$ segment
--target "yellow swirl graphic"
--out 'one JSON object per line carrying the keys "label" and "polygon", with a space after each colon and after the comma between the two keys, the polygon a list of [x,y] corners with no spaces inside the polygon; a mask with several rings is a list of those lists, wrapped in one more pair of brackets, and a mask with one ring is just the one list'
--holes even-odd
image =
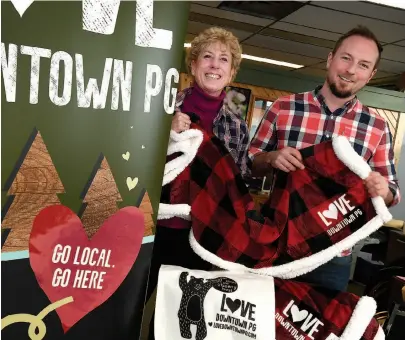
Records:
{"label": "yellow swirl graphic", "polygon": [[72,296],[62,299],[51,304],[44,308],[37,316],[23,313],[10,315],[5,317],[1,320],[1,330],[10,325],[14,323],[21,322],[25,322],[30,324],[28,331],[28,335],[31,340],[42,340],[46,333],[46,325],[42,320],[47,314],[64,305],[73,302],[73,297]]}

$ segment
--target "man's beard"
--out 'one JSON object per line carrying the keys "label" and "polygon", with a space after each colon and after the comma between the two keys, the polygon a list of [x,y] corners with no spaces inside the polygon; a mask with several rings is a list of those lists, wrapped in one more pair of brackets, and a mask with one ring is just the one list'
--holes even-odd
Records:
{"label": "man's beard", "polygon": [[353,95],[354,94],[350,91],[339,91],[337,87],[335,82],[332,82],[328,77],[327,79],[327,83],[330,89],[332,94],[338,98],[343,99],[349,98],[349,97]]}

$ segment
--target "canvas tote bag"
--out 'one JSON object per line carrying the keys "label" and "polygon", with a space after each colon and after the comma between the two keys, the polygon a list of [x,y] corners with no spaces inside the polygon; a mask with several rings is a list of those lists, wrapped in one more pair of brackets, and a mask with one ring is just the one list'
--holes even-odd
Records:
{"label": "canvas tote bag", "polygon": [[186,339],[205,340],[247,340],[252,339],[267,340],[381,340],[385,338],[381,328],[374,318],[376,307],[374,299],[367,297],[360,298],[353,294],[314,287],[305,283],[239,272],[190,270],[181,267],[164,265],[160,268],[158,283],[155,316],[155,340],[181,340]]}
{"label": "canvas tote bag", "polygon": [[228,340],[275,339],[274,307],[274,279],[270,277],[263,277],[251,274],[234,273],[223,271],[217,271],[209,272],[197,270],[190,270],[175,266],[162,266],[159,273],[155,315],[155,340],[176,340],[193,339],[197,340],[212,339]]}

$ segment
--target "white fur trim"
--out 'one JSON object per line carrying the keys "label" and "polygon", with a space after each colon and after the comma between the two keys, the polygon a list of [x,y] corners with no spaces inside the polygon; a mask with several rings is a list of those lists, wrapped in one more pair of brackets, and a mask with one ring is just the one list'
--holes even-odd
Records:
{"label": "white fur trim", "polygon": [[343,333],[340,338],[340,340],[356,340],[361,338],[370,322],[375,314],[377,306],[375,301],[372,297],[364,296],[358,302],[346,327]]}
{"label": "white fur trim", "polygon": [[174,205],[161,203],[159,205],[159,209],[157,218],[158,220],[167,219],[174,217],[177,217],[182,218],[186,220],[190,220],[190,214],[191,206],[187,204],[172,204]]}
{"label": "white fur trim", "polygon": [[359,155],[355,151],[346,137],[342,136],[338,136],[332,139],[332,144],[333,148],[336,155],[338,159],[342,161],[349,169],[363,179],[367,178],[371,171],[371,169],[367,162]]}
{"label": "white fur trim", "polygon": [[[244,265],[224,260],[203,248],[196,240],[191,229],[189,239],[192,248],[201,258],[223,269],[230,270],[234,270],[250,272],[255,274],[273,276],[288,279],[295,278],[315,269],[321,265],[331,260],[345,250],[351,248],[358,242],[377,230],[385,223],[393,218],[381,197],[372,198],[373,205],[376,211],[377,215],[358,230],[346,238],[330,247],[310,256],[282,265],[264,268],[255,269],[249,268]],[[354,150],[349,142],[345,137],[339,136],[333,140],[332,144],[338,158],[352,171],[362,178],[367,176],[371,170],[368,164]]]}
{"label": "white fur trim", "polygon": [[226,261],[206,250],[197,242],[191,229],[189,238],[191,247],[201,258],[223,269],[245,271],[257,274],[273,276],[288,279],[295,278],[315,269],[321,265],[329,261],[345,250],[353,247],[356,243],[365,238],[378,229],[385,223],[380,216],[376,216],[357,231],[341,241],[330,247],[310,256],[282,265],[257,269],[253,269],[237,263]]}
{"label": "white fur trim", "polygon": [[[332,139],[332,143],[334,151],[338,159],[342,161],[350,170],[359,176],[363,180],[367,178],[372,170],[366,161],[359,155],[355,151],[346,137],[342,136],[338,136]],[[382,197],[376,197],[372,199],[373,205],[378,215],[382,218],[385,223],[392,219],[392,215],[390,214]]]}
{"label": "white fur trim", "polygon": [[195,129],[191,129],[185,131],[181,133],[177,133],[171,129],[167,153],[169,155],[178,152],[184,153],[180,156],[167,163],[164,170],[163,182],[162,184],[163,186],[169,183],[175,179],[192,161],[195,157],[200,146],[203,140],[203,135],[201,131]]}
{"label": "white fur trim", "polygon": [[381,327],[380,325],[377,332],[377,333],[373,340],[385,340],[386,336],[385,338],[385,333],[384,333],[382,328]]}

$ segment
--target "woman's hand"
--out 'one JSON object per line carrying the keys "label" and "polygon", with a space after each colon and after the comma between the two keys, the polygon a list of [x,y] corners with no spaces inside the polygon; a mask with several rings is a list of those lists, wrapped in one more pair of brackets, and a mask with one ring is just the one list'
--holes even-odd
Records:
{"label": "woman's hand", "polygon": [[190,127],[191,122],[190,117],[186,114],[180,112],[176,112],[176,113],[173,118],[171,126],[171,129],[178,133],[189,129]]}

